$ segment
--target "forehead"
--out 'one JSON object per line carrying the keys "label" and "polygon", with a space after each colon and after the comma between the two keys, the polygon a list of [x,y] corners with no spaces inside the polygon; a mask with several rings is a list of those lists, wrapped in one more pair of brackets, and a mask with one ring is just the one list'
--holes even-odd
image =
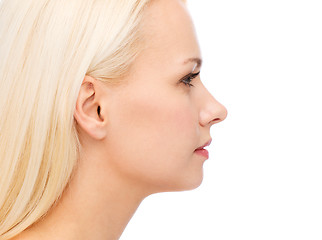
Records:
{"label": "forehead", "polygon": [[142,25],[142,30],[145,46],[143,52],[146,58],[151,58],[149,63],[153,63],[153,60],[158,60],[158,65],[163,59],[163,64],[182,64],[187,59],[193,57],[200,57],[200,50],[194,26],[191,17],[185,4],[180,0],[152,0],[148,6],[144,15]]}

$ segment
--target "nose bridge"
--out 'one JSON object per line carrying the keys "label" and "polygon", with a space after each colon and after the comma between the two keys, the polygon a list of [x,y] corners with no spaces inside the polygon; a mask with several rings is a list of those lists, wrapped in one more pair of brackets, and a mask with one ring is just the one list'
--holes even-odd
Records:
{"label": "nose bridge", "polygon": [[228,112],[225,106],[215,99],[215,97],[210,93],[206,87],[204,87],[204,92],[202,92],[202,99],[203,97],[202,105],[200,111],[200,124],[204,126],[208,125],[212,125],[219,122],[224,121],[228,114]]}

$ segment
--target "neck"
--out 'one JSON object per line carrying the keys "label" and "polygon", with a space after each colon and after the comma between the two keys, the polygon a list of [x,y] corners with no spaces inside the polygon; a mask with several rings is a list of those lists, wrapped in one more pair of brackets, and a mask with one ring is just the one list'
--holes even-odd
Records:
{"label": "neck", "polygon": [[127,180],[116,175],[115,171],[105,172],[101,172],[105,169],[94,161],[85,160],[87,161],[80,161],[80,165],[74,175],[59,201],[48,213],[43,219],[26,230],[24,234],[29,237],[34,236],[41,239],[54,240],[54,239],[79,240],[87,239],[98,240],[115,240],[119,239],[125,228],[144,198],[150,194],[143,192],[139,185],[133,181]]}

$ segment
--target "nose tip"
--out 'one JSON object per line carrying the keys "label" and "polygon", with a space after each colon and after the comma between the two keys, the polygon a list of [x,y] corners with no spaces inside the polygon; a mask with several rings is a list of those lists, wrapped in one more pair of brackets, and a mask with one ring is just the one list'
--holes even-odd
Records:
{"label": "nose tip", "polygon": [[223,121],[227,118],[228,112],[227,108],[216,99],[208,90],[208,89],[204,86],[203,90],[206,91],[200,95],[202,95],[201,100],[202,98],[200,113],[199,118],[200,116],[200,125],[205,126],[212,126],[212,125]]}
{"label": "nose tip", "polygon": [[215,118],[211,120],[211,122],[209,123],[213,124],[221,122],[225,120],[228,114],[228,111],[226,107],[222,104],[218,102],[218,105],[216,106],[217,112],[216,110]]}
{"label": "nose tip", "polygon": [[207,106],[200,112],[201,116],[200,114],[201,125],[205,126],[208,125],[212,126],[214,124],[221,122],[225,120],[228,114],[228,111],[226,107],[215,99],[215,98],[212,97],[210,102],[208,102]]}

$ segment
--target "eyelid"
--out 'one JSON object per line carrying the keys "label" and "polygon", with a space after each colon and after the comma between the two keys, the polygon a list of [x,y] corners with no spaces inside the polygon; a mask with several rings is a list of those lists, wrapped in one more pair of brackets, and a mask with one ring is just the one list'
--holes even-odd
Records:
{"label": "eyelid", "polygon": [[200,71],[196,73],[191,73],[191,75],[190,75],[192,79],[196,77],[200,74]]}
{"label": "eyelid", "polygon": [[[179,82],[181,83],[181,82],[190,87],[194,86],[195,85],[190,84],[191,80],[197,77],[200,73],[200,71],[196,73],[191,73],[187,75],[181,79],[180,80]],[[189,80],[189,81],[186,80],[190,79]]]}
{"label": "eyelid", "polygon": [[185,80],[190,77],[192,79],[196,78],[200,73],[200,71],[196,73],[190,73],[182,78],[181,80],[180,78],[180,81]]}

